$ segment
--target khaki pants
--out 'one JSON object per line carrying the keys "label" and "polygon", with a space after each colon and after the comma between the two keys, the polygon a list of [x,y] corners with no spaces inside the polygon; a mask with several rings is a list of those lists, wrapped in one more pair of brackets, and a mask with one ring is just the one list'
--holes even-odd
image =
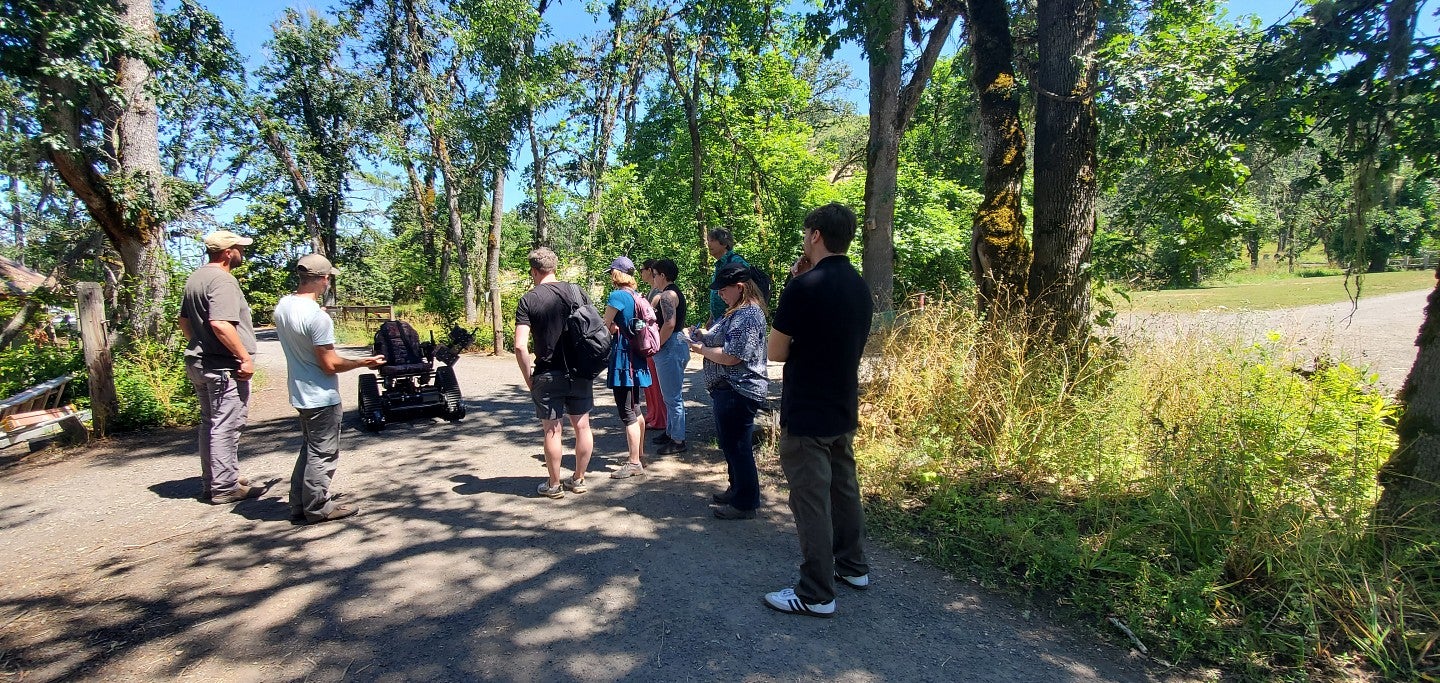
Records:
{"label": "khaki pants", "polygon": [[781,433],[779,449],[780,462],[789,482],[789,502],[796,521],[803,560],[800,569],[801,578],[794,588],[797,597],[809,604],[827,603],[835,598],[834,575],[854,576],[869,574],[863,548],[864,517],[859,492],[853,448],[854,432],[828,437],[809,437],[793,436],[786,430]]}

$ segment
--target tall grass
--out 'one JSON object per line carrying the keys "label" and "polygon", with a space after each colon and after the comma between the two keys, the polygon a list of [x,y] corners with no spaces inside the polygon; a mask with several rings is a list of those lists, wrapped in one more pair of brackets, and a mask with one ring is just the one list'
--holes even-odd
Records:
{"label": "tall grass", "polygon": [[967,307],[944,302],[907,315],[882,339],[863,402],[861,470],[875,526],[937,559],[1100,616],[1116,616],[1168,660],[1219,662],[1242,676],[1299,678],[1361,662],[1387,678],[1440,674],[1433,646],[1440,600],[1440,560],[1433,545],[1388,550],[1370,525],[1377,471],[1396,445],[1392,424],[1395,408],[1356,368],[1334,362],[1301,376],[1275,338],[1258,346],[1195,336],[1164,341],[1098,342],[1083,351],[1056,348],[1020,332],[981,325]]}

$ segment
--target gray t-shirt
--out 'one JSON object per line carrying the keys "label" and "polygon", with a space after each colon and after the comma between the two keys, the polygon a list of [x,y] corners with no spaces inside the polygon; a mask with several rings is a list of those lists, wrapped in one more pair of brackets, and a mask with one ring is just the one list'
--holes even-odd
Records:
{"label": "gray t-shirt", "polygon": [[222,267],[207,264],[197,269],[187,278],[181,305],[180,317],[188,319],[193,336],[185,352],[187,363],[204,370],[232,370],[240,368],[240,361],[215,335],[209,324],[212,320],[228,321],[235,324],[243,347],[250,354],[256,353],[256,340],[252,327],[251,310],[235,278]]}
{"label": "gray t-shirt", "polygon": [[333,321],[312,298],[288,295],[279,300],[273,315],[276,331],[287,362],[289,399],[293,407],[307,409],[327,407],[341,403],[338,375],[325,373],[319,365],[314,347],[335,344]]}

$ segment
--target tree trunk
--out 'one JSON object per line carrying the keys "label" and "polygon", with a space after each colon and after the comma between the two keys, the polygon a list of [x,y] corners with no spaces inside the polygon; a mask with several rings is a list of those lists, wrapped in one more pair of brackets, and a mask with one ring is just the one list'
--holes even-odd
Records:
{"label": "tree trunk", "polygon": [[25,232],[23,214],[20,203],[20,181],[18,175],[18,170],[12,167],[10,171],[10,185],[11,217],[13,237],[17,257],[16,261],[21,265],[25,265]]}
{"label": "tree trunk", "polygon": [[1037,16],[1039,29],[1034,186],[1033,259],[1029,270],[1028,289],[1031,329],[1048,331],[1056,341],[1078,340],[1089,334],[1091,298],[1089,269],[1096,217],[1097,178],[1096,167],[1097,131],[1094,91],[1095,57],[1099,0],[1039,0]]}
{"label": "tree trunk", "polygon": [[866,154],[866,179],[863,198],[864,208],[862,270],[874,298],[876,312],[892,311],[894,303],[894,219],[898,181],[898,158],[900,141],[919,102],[942,48],[957,17],[955,11],[945,11],[937,19],[908,83],[901,83],[905,54],[905,29],[911,18],[911,3],[907,0],[890,0],[882,22],[868,21],[866,40],[870,79],[869,101],[870,105],[869,130]]}
{"label": "tree trunk", "polygon": [[874,299],[877,313],[893,310],[893,284],[894,260],[893,225],[898,177],[900,91],[905,47],[905,28],[912,4],[907,0],[891,0],[883,6],[885,21],[868,21],[866,38],[870,79],[869,98],[870,109],[864,193],[864,217],[862,231],[862,271]]}
{"label": "tree trunk", "polygon": [[1005,0],[970,0],[968,25],[973,63],[973,86],[979,97],[981,152],[984,165],[983,198],[973,222],[972,245],[972,267],[977,287],[977,303],[982,314],[1003,316],[1014,311],[1024,301],[1031,253],[1024,232],[1024,218],[1020,203],[1025,170],[1025,134],[1019,118],[1019,94],[1013,66],[1013,49]]}
{"label": "tree trunk", "polygon": [[703,206],[703,190],[704,150],[698,115],[698,102],[702,89],[698,48],[690,84],[684,83],[677,67],[673,43],[668,36],[662,42],[668,73],[672,84],[681,98],[686,118],[691,150],[691,203],[696,222],[697,233],[701,256],[700,263],[702,267],[710,261],[706,247],[708,238]]}
{"label": "tree trunk", "polygon": [[431,127],[431,132],[445,187],[449,222],[449,237],[455,248],[455,259],[460,271],[466,323],[473,325],[478,319],[475,297],[474,274],[470,262],[468,245],[464,238],[459,202],[461,189],[459,180],[451,161],[448,145],[442,133]]}
{"label": "tree trunk", "polygon": [[432,177],[427,175],[426,182],[422,183],[412,161],[406,158],[404,164],[417,208],[417,219],[421,227],[422,247],[422,253],[427,266],[434,267],[436,258],[435,235],[433,213],[435,194]]}
{"label": "tree trunk", "polygon": [[1399,528],[1434,530],[1440,521],[1440,270],[1436,270],[1437,286],[1429,295],[1417,341],[1418,354],[1398,397],[1404,409],[1397,426],[1398,446],[1390,459],[1382,468],[1378,478],[1383,489],[1377,510],[1386,522]]}
{"label": "tree trunk", "polygon": [[501,165],[495,169],[491,205],[491,221],[487,245],[486,274],[489,294],[490,312],[494,338],[493,355],[500,355],[504,349],[503,319],[499,268],[503,220],[503,204],[506,169]]}
{"label": "tree trunk", "polygon": [[533,247],[550,246],[551,242],[548,222],[545,191],[546,155],[542,154],[533,107],[529,107],[526,113],[532,159],[532,190],[534,202],[535,224],[533,239]]}

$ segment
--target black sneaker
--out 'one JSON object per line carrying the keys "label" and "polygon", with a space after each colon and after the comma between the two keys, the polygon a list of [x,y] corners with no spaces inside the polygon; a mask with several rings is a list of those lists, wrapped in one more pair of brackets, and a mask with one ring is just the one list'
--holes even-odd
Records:
{"label": "black sneaker", "polygon": [[681,453],[686,451],[687,447],[686,443],[682,441],[678,442],[671,440],[669,442],[661,446],[657,451],[657,455],[667,455]]}
{"label": "black sneaker", "polygon": [[674,441],[663,431],[660,435],[652,439],[652,444],[659,445],[664,445],[672,443]]}
{"label": "black sneaker", "polygon": [[727,489],[725,492],[712,494],[712,501],[718,505],[724,505],[730,503],[733,494]]}

